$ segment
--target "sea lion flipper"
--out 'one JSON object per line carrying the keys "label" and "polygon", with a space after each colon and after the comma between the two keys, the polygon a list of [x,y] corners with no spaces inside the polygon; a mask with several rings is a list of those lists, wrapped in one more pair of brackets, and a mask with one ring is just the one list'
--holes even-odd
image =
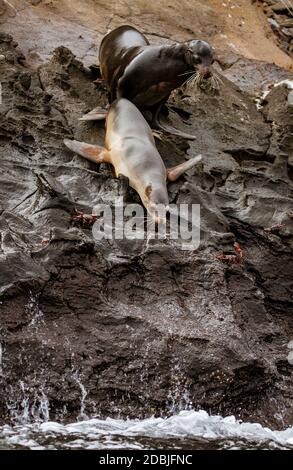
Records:
{"label": "sea lion flipper", "polygon": [[185,139],[191,140],[195,140],[196,136],[183,132],[172,127],[162,122],[159,118],[155,118],[154,120],[153,118],[152,126],[153,128],[163,132],[166,132],[172,135],[178,136]]}
{"label": "sea lion flipper", "polygon": [[106,118],[108,111],[109,110],[101,107],[96,107],[88,113],[79,118],[80,121],[87,121],[102,120],[106,119]]}
{"label": "sea lion flipper", "polygon": [[110,155],[108,151],[103,147],[96,145],[92,145],[84,142],[80,142],[75,140],[64,139],[64,144],[71,150],[76,153],[93,162],[98,163],[111,163]]}
{"label": "sea lion flipper", "polygon": [[170,181],[174,181],[178,179],[184,172],[196,165],[202,161],[202,157],[201,155],[197,155],[197,156],[192,158],[189,160],[169,169],[167,169],[167,180]]}

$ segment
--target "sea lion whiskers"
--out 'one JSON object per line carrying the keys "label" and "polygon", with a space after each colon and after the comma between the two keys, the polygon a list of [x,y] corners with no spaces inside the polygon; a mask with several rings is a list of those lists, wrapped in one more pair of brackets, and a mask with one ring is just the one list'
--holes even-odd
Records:
{"label": "sea lion whiskers", "polygon": [[[189,77],[185,80],[181,86],[182,89],[184,89],[188,88],[193,81],[194,80],[196,79],[198,75],[198,71],[195,71],[194,73],[193,71],[191,76],[190,74]],[[192,73],[190,72],[188,72],[188,74]],[[183,73],[182,75],[184,75]]]}
{"label": "sea lion whiskers", "polygon": [[192,71],[188,71],[183,73],[182,73],[178,75],[179,77],[187,75],[192,75],[197,72]]}
{"label": "sea lion whiskers", "polygon": [[184,89],[189,89],[194,88],[198,89],[201,81],[202,79],[198,71],[196,71],[183,83],[182,87],[186,88]]}
{"label": "sea lion whiskers", "polygon": [[186,80],[183,84],[184,86],[184,84],[189,82],[193,79],[198,76],[199,72],[196,70],[197,71],[193,71],[192,73]]}
{"label": "sea lion whiskers", "polygon": [[223,80],[222,79],[218,73],[214,73],[212,77],[216,82],[219,86],[223,84]]}
{"label": "sea lion whiskers", "polygon": [[219,90],[223,82],[219,75],[215,70],[211,70],[211,74],[210,77],[206,78],[199,72],[193,75],[184,83],[186,91],[195,99],[195,94],[199,89],[207,93],[214,93]]}
{"label": "sea lion whiskers", "polygon": [[212,88],[217,89],[219,89],[222,84],[223,84],[223,80],[221,78],[219,73],[214,70],[213,69],[211,76],[209,80],[212,86]]}

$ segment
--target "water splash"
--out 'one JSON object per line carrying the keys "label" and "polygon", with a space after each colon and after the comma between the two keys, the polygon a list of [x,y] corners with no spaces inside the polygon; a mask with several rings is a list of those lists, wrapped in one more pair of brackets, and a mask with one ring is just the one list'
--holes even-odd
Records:
{"label": "water splash", "polygon": [[167,418],[150,418],[141,420],[135,419],[130,420],[114,419],[109,418],[105,420],[95,419],[64,425],[55,422],[51,422],[12,427],[7,425],[0,428],[0,438],[1,448],[62,449],[178,449],[184,448],[193,449],[202,448],[203,441],[206,449],[293,449],[293,427],[289,428],[283,431],[275,431],[256,423],[246,423],[236,420],[234,416],[224,417],[216,415],[209,415],[205,410],[198,411],[190,410],[184,411]]}
{"label": "water splash", "polygon": [[6,406],[9,412],[11,421],[12,423],[16,424],[41,423],[39,422],[49,421],[50,417],[50,405],[49,400],[45,392],[44,385],[37,389],[36,389],[27,385],[24,381],[20,380],[18,384],[18,390],[11,387],[11,397],[21,394],[21,399],[14,400],[11,398],[7,399]]}
{"label": "water splash", "polygon": [[143,392],[144,392],[140,397],[141,400],[146,400],[146,406],[150,405],[149,404],[149,400],[151,397],[151,391],[149,386],[150,382],[150,372],[149,368],[150,362],[150,344],[147,340],[145,343],[144,352],[141,365],[140,380],[141,384],[144,388]]}
{"label": "water splash", "polygon": [[179,412],[184,410],[188,410],[192,408],[192,401],[190,396],[189,385],[185,374],[182,365],[177,358],[173,359],[173,364],[171,364],[170,375],[170,387],[168,392],[167,401],[167,405],[166,407],[169,412],[174,413]]}
{"label": "water splash", "polygon": [[39,305],[39,294],[33,294],[31,290],[29,293],[29,298],[27,303],[25,306],[25,311],[27,315],[31,318],[31,320],[28,326],[31,328],[36,330],[41,326],[45,324],[44,315]]}
{"label": "water splash", "polygon": [[38,392],[37,398],[34,401],[31,408],[31,416],[32,414],[34,420],[38,421],[45,422],[49,421],[50,417],[50,406],[48,397],[47,397],[43,387],[41,387]]}
{"label": "water splash", "polygon": [[3,348],[1,342],[0,344],[0,376],[3,376],[3,366],[2,368],[3,362]]}
{"label": "water splash", "polygon": [[78,386],[80,390],[80,411],[78,417],[79,420],[85,419],[89,418],[88,417],[86,413],[86,398],[88,394],[85,387],[82,382],[81,379],[80,373],[78,370],[74,370],[74,368],[72,368],[72,377]]}

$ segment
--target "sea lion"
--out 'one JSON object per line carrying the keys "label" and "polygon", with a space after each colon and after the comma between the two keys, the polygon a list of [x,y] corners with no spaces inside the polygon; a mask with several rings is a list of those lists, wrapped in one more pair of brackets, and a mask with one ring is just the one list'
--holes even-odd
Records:
{"label": "sea lion", "polygon": [[121,97],[111,104],[106,120],[106,130],[105,147],[98,146],[72,140],[65,139],[64,143],[68,148],[89,160],[98,163],[111,163],[115,170],[116,177],[121,175],[129,179],[129,184],[139,195],[143,204],[152,217],[154,221],[159,222],[157,209],[158,205],[163,205],[168,208],[169,201],[167,189],[167,180],[174,181],[187,170],[199,163],[202,159],[201,154],[173,168],[167,169],[156,147],[151,129],[141,113],[133,103]]}
{"label": "sea lion", "polygon": [[[104,37],[101,43],[99,51],[100,71],[109,91],[109,102],[111,103],[117,98],[126,98],[131,101],[141,110],[150,110],[152,114],[151,127],[164,130],[183,137],[195,139],[195,137],[165,126],[160,122],[159,115],[163,104],[167,101],[172,90],[176,89],[193,76],[197,76],[200,82],[211,77],[211,66],[214,61],[212,48],[207,42],[199,40],[192,40],[181,43],[158,45],[151,45],[145,36],[132,26],[124,25],[113,30]],[[85,120],[92,120],[105,118],[105,110],[96,108],[80,119]]]}

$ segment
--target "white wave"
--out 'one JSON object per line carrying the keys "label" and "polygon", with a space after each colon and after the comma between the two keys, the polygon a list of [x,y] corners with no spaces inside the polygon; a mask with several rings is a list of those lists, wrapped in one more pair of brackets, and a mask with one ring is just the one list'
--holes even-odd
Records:
{"label": "white wave", "polygon": [[[8,426],[0,427],[0,445],[3,441],[8,447],[14,444],[34,449],[38,448],[55,448],[57,444],[64,448],[81,448],[90,449],[123,447],[123,441],[128,449],[142,448],[137,438],[148,437],[161,442],[165,439],[176,438],[196,439],[237,441],[238,440],[260,444],[269,442],[289,448],[293,447],[293,427],[280,431],[275,431],[256,423],[246,423],[236,420],[234,416],[225,417],[210,415],[206,412],[189,410],[181,412],[168,418],[151,418],[140,420],[104,419],[92,419],[65,425],[53,422],[12,427]],[[126,440],[132,438],[131,444]],[[43,442],[46,438],[45,447]],[[50,441],[51,445],[46,444]]]}

